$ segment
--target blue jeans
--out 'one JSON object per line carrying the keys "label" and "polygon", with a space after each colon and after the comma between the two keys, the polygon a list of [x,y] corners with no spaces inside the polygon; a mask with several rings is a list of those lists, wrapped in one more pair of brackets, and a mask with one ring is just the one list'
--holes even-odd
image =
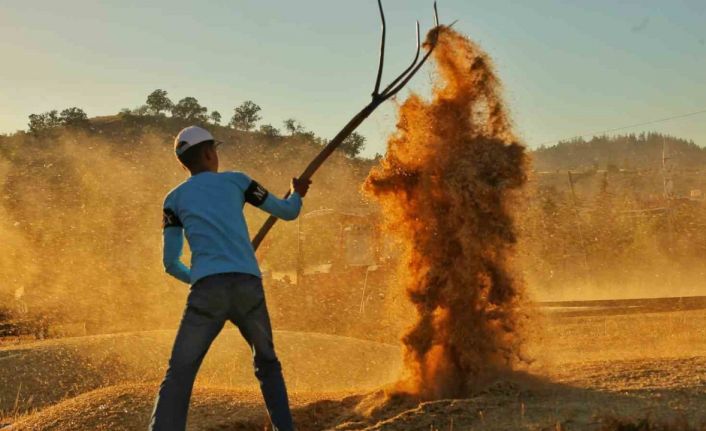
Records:
{"label": "blue jeans", "polygon": [[165,378],[161,384],[152,415],[149,430],[181,431],[185,429],[190,397],[197,372],[212,342],[219,333],[227,320],[236,325],[253,352],[255,371],[274,430],[281,431],[292,431],[293,427],[286,388],[279,361],[274,350],[271,326],[264,295],[261,279],[252,275],[239,273],[227,273],[205,277],[193,285],[187,300],[187,305],[178,330]]}

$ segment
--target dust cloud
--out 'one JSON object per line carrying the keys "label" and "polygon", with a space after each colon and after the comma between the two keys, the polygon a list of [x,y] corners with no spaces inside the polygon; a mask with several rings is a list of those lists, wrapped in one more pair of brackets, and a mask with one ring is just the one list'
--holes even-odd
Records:
{"label": "dust cloud", "polygon": [[160,266],[160,232],[157,215],[164,193],[176,179],[177,171],[166,167],[172,160],[166,146],[158,144],[156,137],[145,135],[137,151],[109,143],[103,137],[67,132],[41,142],[24,141],[10,158],[11,162],[3,179],[4,199],[1,212],[12,242],[3,244],[2,277],[2,294],[12,297],[5,305],[12,305],[18,318],[52,323],[52,331],[89,332],[124,330],[156,323],[175,311],[177,304],[176,285],[163,278]]}
{"label": "dust cloud", "polygon": [[[162,204],[165,194],[188,176],[174,156],[171,144],[175,129],[142,127],[130,130],[122,120],[113,127],[95,122],[95,130],[88,132],[59,130],[51,136],[33,137],[20,133],[0,141],[0,233],[0,323],[21,335],[0,336],[0,345],[8,359],[0,388],[0,417],[33,409],[88,390],[128,381],[159,380],[190,288],[164,273],[162,266]],[[306,236],[306,243],[339,241],[338,235],[326,240],[323,233],[342,229],[336,217],[306,217],[302,223],[279,223],[263,246],[260,258],[271,315],[282,357],[299,364],[290,385],[295,391],[317,388],[352,389],[367,382],[369,387],[395,373],[400,365],[396,359],[377,367],[377,375],[366,367],[384,361],[381,351],[395,349],[390,345],[323,334],[360,336],[380,324],[377,302],[368,302],[361,313],[361,291],[377,301],[376,274],[366,275],[364,266],[356,271],[311,275],[312,280],[298,285],[274,280],[273,273],[292,272],[297,262],[297,228]],[[216,138],[225,142],[219,150],[222,170],[240,170],[257,179],[275,194],[282,195],[291,180],[321,147],[304,136],[275,139],[213,127]],[[360,193],[332,193],[338,189],[357,190],[367,174],[370,163],[335,154],[319,173],[304,205],[304,215],[325,207],[327,212],[353,211],[363,202]],[[246,387],[254,382],[245,343],[233,328],[221,334],[208,358],[199,384]],[[324,246],[304,248],[305,265],[324,263],[336,253]],[[246,217],[252,233],[267,216],[256,208],[246,208]],[[355,357],[359,361],[343,370],[325,365]],[[209,375],[209,362],[219,372]],[[309,358],[311,351],[317,352],[317,361]],[[190,260],[187,248],[183,261]]]}
{"label": "dust cloud", "polygon": [[[171,146],[172,130],[146,127],[128,130],[124,123],[114,126],[98,124],[93,132],[61,130],[51,136],[35,137],[19,134],[3,142],[0,155],[0,188],[3,198],[0,204],[0,229],[3,233],[0,261],[0,302],[14,320],[35,327],[39,336],[46,337],[171,328],[175,327],[181,315],[188,287],[165,274],[161,263],[161,207],[165,194],[188,176],[175,159]],[[289,181],[318,149],[318,144],[297,137],[269,140],[255,134],[244,135],[218,127],[213,133],[227,143],[220,149],[222,170],[242,170],[266,185],[274,194],[282,194],[288,187]],[[316,186],[308,196],[304,212],[323,207],[336,209],[355,208],[362,200],[359,194],[333,194],[325,192],[335,186],[355,190],[363,180],[368,168],[337,154],[317,178]],[[279,223],[263,250],[262,265],[266,273],[291,270],[296,263],[296,223]],[[251,230],[257,229],[266,216],[260,211],[248,208],[246,214]],[[274,305],[291,290],[277,289],[272,294]],[[307,229],[315,229],[319,219],[307,220]],[[288,320],[307,320],[301,316],[287,315]],[[287,326],[275,309],[279,326]],[[189,262],[188,248],[182,260]],[[309,258],[322,260],[327,257],[318,255]]]}
{"label": "dust cloud", "polygon": [[438,74],[431,101],[414,94],[400,105],[397,132],[389,139],[387,154],[365,182],[365,190],[380,201],[387,231],[401,238],[406,251],[401,263],[407,276],[403,281],[407,296],[416,309],[417,321],[403,337],[407,374],[397,390],[426,399],[464,396],[485,379],[512,366],[522,355],[524,286],[513,270],[516,229],[512,214],[515,193],[526,181],[527,158],[524,147],[515,139],[500,93],[500,83],[494,72],[490,58],[475,44],[455,31],[442,29],[434,56]]}

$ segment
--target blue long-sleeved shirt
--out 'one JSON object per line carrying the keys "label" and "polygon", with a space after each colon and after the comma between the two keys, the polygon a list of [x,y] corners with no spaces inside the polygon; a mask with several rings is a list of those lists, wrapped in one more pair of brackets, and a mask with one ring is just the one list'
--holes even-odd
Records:
{"label": "blue long-sleeved shirt", "polygon": [[[183,282],[192,284],[206,276],[219,273],[238,272],[261,276],[243,213],[243,206],[247,202],[281,219],[293,221],[299,214],[302,203],[300,195],[294,191],[287,199],[280,199],[270,194],[259,184],[241,172],[204,172],[192,176],[167,194],[163,208],[163,231],[164,247],[163,260],[165,271]],[[187,267],[181,260],[184,233],[191,250],[191,268]]]}

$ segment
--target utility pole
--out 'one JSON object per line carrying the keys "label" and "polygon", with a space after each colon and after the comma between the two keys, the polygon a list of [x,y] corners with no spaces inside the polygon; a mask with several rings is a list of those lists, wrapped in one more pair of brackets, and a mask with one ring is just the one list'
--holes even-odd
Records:
{"label": "utility pole", "polygon": [[673,197],[673,172],[674,164],[673,160],[668,153],[668,149],[665,137],[663,135],[662,140],[662,165],[663,187],[664,198],[668,201]]}
{"label": "utility pole", "polygon": [[299,289],[303,284],[303,269],[304,265],[303,246],[302,223],[302,216],[297,218],[297,248],[296,271],[296,285]]}
{"label": "utility pole", "polygon": [[[663,190],[665,202],[665,219],[667,226],[668,252],[672,255],[674,240],[673,218],[672,211],[672,202],[674,195],[673,172],[675,163],[669,153],[666,138],[662,135],[662,164],[663,186]],[[669,290],[672,291],[673,284],[672,279],[672,272],[670,267],[670,271],[667,273],[666,280]]]}
{"label": "utility pole", "polygon": [[589,284],[595,287],[595,283],[593,281],[593,276],[589,264],[587,248],[578,206],[576,194],[575,192],[574,181],[571,171],[567,171],[572,199],[573,207],[576,219],[577,231],[579,235],[580,242],[582,250],[584,267],[586,278]]}
{"label": "utility pole", "polygon": [[675,162],[670,156],[666,138],[662,135],[662,165],[663,187],[663,195],[665,202],[665,212],[667,227],[669,250],[671,252],[673,248],[673,242],[674,236],[672,214],[672,202],[674,195],[674,191],[673,174]]}

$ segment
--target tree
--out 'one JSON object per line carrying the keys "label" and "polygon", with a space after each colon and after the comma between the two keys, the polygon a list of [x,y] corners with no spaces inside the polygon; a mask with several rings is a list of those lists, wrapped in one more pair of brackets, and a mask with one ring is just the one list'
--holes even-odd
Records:
{"label": "tree", "polygon": [[67,127],[78,129],[84,129],[90,126],[87,115],[82,109],[75,107],[71,107],[61,111],[60,118],[61,124]]}
{"label": "tree", "polygon": [[196,98],[192,97],[186,97],[178,101],[180,102],[174,105],[171,111],[173,117],[187,121],[196,122],[206,122],[207,118],[206,114],[208,110],[206,107],[201,106]]}
{"label": "tree", "polygon": [[250,131],[254,128],[256,124],[261,118],[258,113],[261,111],[261,107],[249,100],[244,102],[239,106],[234,109],[234,114],[229,124],[237,130]]}
{"label": "tree", "polygon": [[266,125],[261,125],[259,129],[259,132],[265,136],[271,138],[277,138],[281,137],[281,133],[279,129],[276,128],[270,124],[264,124]]}
{"label": "tree", "polygon": [[142,117],[150,115],[151,110],[149,106],[145,104],[144,104],[132,110],[132,114],[137,116]]}
{"label": "tree", "polygon": [[354,132],[346,138],[341,144],[339,148],[349,157],[354,158],[359,155],[364,148],[365,148],[366,138],[362,135],[356,132]]}
{"label": "tree", "polygon": [[53,110],[40,114],[33,114],[29,115],[28,132],[34,135],[44,134],[59,126],[64,126],[75,129],[87,129],[90,125],[87,115],[81,108],[72,107],[62,110],[60,114],[57,110]]}
{"label": "tree", "polygon": [[217,111],[213,110],[209,116],[214,125],[219,125],[220,123],[222,118],[221,114]]}
{"label": "tree", "polygon": [[295,137],[302,141],[307,141],[316,145],[325,145],[325,140],[315,135],[314,132],[306,130],[302,123],[297,120],[291,118],[284,121],[284,126],[288,133],[290,137]]}
{"label": "tree", "polygon": [[155,115],[159,115],[163,111],[171,111],[174,105],[172,101],[167,97],[167,92],[161,89],[157,89],[148,95],[146,102],[150,114]]}
{"label": "tree", "polygon": [[283,122],[285,130],[287,130],[288,134],[292,136],[304,133],[305,129],[302,123],[295,119],[291,118]]}
{"label": "tree", "polygon": [[28,131],[30,134],[37,135],[42,134],[62,124],[57,110],[52,110],[41,114],[33,114],[29,115]]}

